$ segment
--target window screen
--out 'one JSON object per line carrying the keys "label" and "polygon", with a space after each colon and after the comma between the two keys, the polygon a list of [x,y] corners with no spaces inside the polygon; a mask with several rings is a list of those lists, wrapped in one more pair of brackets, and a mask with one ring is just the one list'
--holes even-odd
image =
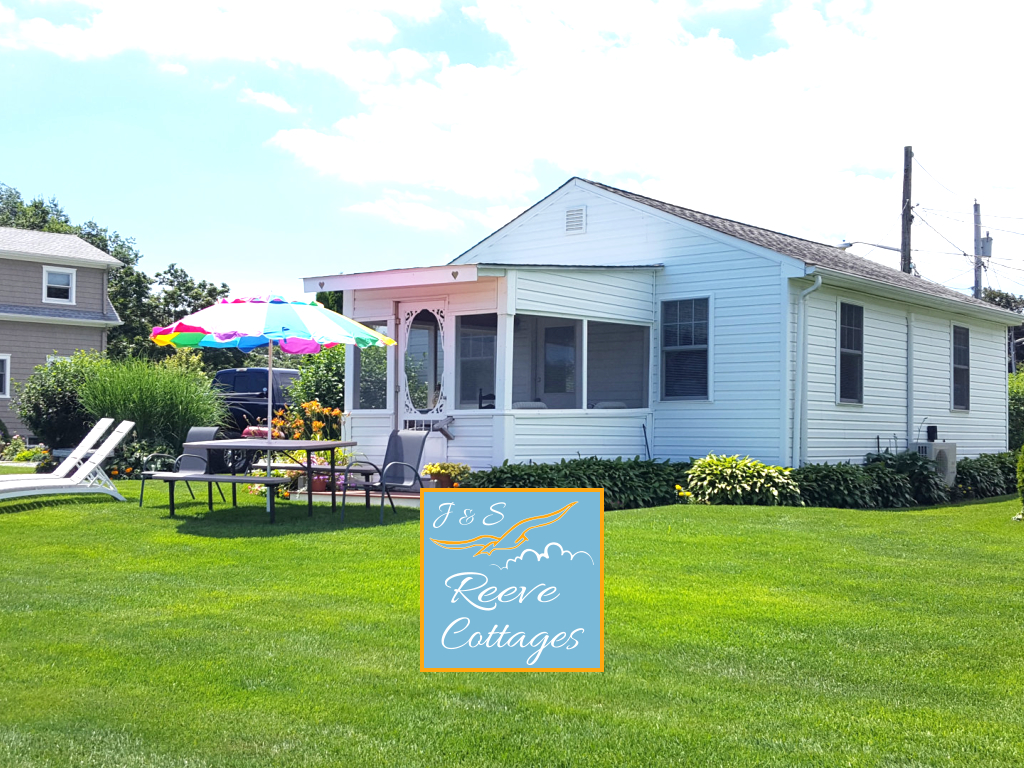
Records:
{"label": "window screen", "polygon": [[497,323],[497,314],[489,314],[464,316],[457,317],[457,343],[459,408],[495,408],[495,374]]}
{"label": "window screen", "polygon": [[953,408],[957,410],[968,410],[970,406],[970,350],[969,329],[965,327],[953,326]]}
{"label": "window screen", "polygon": [[6,397],[9,396],[9,356],[0,356],[0,396]]}
{"label": "window screen", "polygon": [[840,359],[839,382],[839,401],[843,403],[863,403],[863,306],[841,303],[840,308]]}
{"label": "window screen", "polygon": [[665,399],[708,399],[709,299],[705,298],[680,300],[662,302],[662,392]]}

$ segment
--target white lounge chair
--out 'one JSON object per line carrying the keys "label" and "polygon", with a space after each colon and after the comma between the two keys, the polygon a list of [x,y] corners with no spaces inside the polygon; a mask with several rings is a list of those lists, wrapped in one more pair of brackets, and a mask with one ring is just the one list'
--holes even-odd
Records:
{"label": "white lounge chair", "polygon": [[[85,458],[102,436],[113,423],[113,418],[102,418],[96,424],[75,449],[50,473],[39,476],[54,479],[67,477]],[[7,483],[25,481],[25,477],[17,474],[0,476],[0,486]]]}
{"label": "white lounge chair", "polygon": [[34,476],[30,479],[14,480],[0,484],[0,500],[29,496],[46,495],[93,493],[105,493],[121,501],[125,501],[124,497],[117,491],[101,467],[103,463],[122,440],[134,427],[134,422],[124,420],[79,468],[68,478],[56,478],[45,475]]}

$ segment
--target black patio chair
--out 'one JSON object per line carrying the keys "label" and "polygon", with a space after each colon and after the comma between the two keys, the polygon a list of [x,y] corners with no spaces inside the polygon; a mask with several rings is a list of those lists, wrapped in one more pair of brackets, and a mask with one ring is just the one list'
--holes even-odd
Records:
{"label": "black patio chair", "polygon": [[[149,468],[150,462],[157,459],[169,460],[173,462],[173,471],[177,473],[201,475],[219,471],[216,467],[210,469],[211,461],[216,457],[211,457],[211,452],[205,449],[195,449],[193,453],[186,453],[176,457],[169,454],[158,453],[150,454],[143,460],[142,467],[139,507],[142,507],[147,476],[152,474],[153,470]],[[199,442],[216,439],[219,427],[191,427],[187,434],[185,443]],[[193,501],[195,496],[190,484],[186,481],[186,486]],[[223,501],[227,501],[219,484],[216,486]]]}
{"label": "black patio chair", "polygon": [[[348,490],[381,492],[380,524],[384,523],[384,500],[386,495],[394,514],[397,513],[390,491],[410,490],[424,487],[418,470],[429,431],[421,430],[393,430],[390,435],[382,465],[378,466],[369,461],[361,460],[351,462],[344,469],[342,503],[340,507],[342,522],[344,515],[344,507]],[[350,480],[350,474],[354,469],[357,474],[365,475],[363,480]],[[366,480],[373,474],[377,475],[376,480]]]}

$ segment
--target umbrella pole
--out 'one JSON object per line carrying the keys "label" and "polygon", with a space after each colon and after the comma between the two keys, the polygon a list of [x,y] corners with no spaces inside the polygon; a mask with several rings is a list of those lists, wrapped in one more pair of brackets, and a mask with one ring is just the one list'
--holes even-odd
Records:
{"label": "umbrella pole", "polygon": [[[269,443],[273,438],[273,429],[272,425],[273,417],[273,342],[271,340],[268,346],[268,380],[267,397],[268,401],[267,412],[267,439]],[[271,494],[275,492],[275,488],[269,485],[266,486],[267,496],[266,504],[268,513],[272,512],[272,501]],[[272,473],[271,465],[272,463],[272,450],[267,450],[267,473],[268,479]]]}

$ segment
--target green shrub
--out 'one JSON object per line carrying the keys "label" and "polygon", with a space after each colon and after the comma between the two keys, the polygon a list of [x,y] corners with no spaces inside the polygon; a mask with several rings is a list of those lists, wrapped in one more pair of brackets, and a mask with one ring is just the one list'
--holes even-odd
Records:
{"label": "green shrub", "polygon": [[847,463],[825,464],[809,464],[794,470],[791,476],[798,485],[803,502],[808,506],[854,509],[864,509],[874,506],[874,480],[859,467]]}
{"label": "green shrub", "polygon": [[1009,449],[1016,452],[1024,443],[1024,372],[1009,374],[1008,388],[1009,400]]}
{"label": "green shrub", "polygon": [[294,404],[318,401],[324,408],[344,410],[344,379],[345,345],[338,345],[315,354],[303,356],[299,364],[299,375],[288,389],[288,394]]}
{"label": "green shrub", "polygon": [[35,436],[52,448],[67,448],[76,446],[94,425],[95,419],[83,405],[80,396],[82,387],[106,365],[104,358],[94,352],[78,352],[69,358],[56,359],[44,365],[36,366],[27,380],[16,387],[16,397],[13,408]]}
{"label": "green shrub", "polygon": [[109,363],[83,384],[81,391],[82,404],[94,418],[107,417],[135,422],[135,432],[138,440],[169,446],[179,454],[188,431],[192,426],[220,426],[225,422],[226,410],[222,396],[212,388],[210,380],[202,374],[183,372],[181,367],[135,359]]}
{"label": "green shrub", "polygon": [[0,419],[0,442],[5,443],[11,439],[11,436],[7,427],[4,422]]}
{"label": "green shrub", "polygon": [[791,475],[792,469],[766,465],[749,457],[730,456],[710,454],[695,461],[688,472],[688,487],[697,503],[709,504],[759,505],[772,506],[781,505],[802,506],[799,487]]}
{"label": "green shrub", "polygon": [[14,435],[5,445],[0,455],[0,459],[7,461],[19,461],[18,456],[27,451],[27,445],[24,439],[18,435]]}
{"label": "green shrub", "polygon": [[915,451],[907,451],[895,454],[888,450],[880,453],[869,453],[865,458],[865,464],[882,463],[887,467],[907,477],[910,482],[915,503],[922,505],[936,505],[949,501],[949,489],[938,473],[933,461]]}
{"label": "green shrub", "polygon": [[909,478],[881,462],[876,462],[866,465],[863,469],[864,474],[872,482],[871,493],[875,508],[888,509],[909,507],[914,504],[913,489]]}
{"label": "green shrub", "polygon": [[60,462],[50,453],[46,453],[36,466],[35,473],[40,474],[50,474],[56,469]]}
{"label": "green shrub", "polygon": [[1024,450],[1021,450],[1018,455],[1016,475],[1017,483],[1018,496],[1022,501],[1022,509],[1024,509]]}
{"label": "green shrub", "polygon": [[959,495],[964,498],[985,498],[1015,493],[1017,485],[1016,472],[1016,458],[1013,453],[1001,453],[999,454],[983,454],[975,458],[964,458],[957,462],[957,474],[955,483]]}
{"label": "green shrub", "polygon": [[605,510],[640,508],[674,504],[678,498],[675,486],[685,480],[689,462],[679,462],[633,459],[604,459],[590,457],[549,464],[511,464],[507,461],[491,469],[471,473],[459,484],[464,488],[604,488]]}

